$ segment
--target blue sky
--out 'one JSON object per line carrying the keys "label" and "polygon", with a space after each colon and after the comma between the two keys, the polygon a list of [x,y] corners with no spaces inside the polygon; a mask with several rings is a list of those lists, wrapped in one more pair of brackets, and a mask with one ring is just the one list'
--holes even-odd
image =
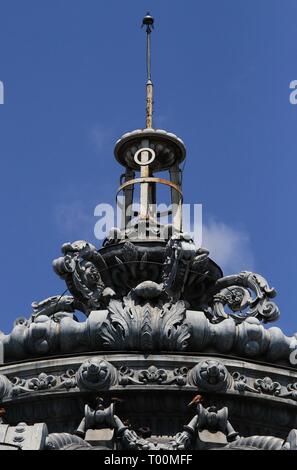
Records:
{"label": "blue sky", "polygon": [[125,132],[144,126],[144,33],[140,28],[142,18],[148,9],[155,16],[156,26],[153,36],[153,59],[152,70],[155,87],[155,126],[177,133],[185,142],[188,151],[184,175],[185,202],[203,203],[205,237],[213,258],[220,262],[226,273],[248,269],[261,273],[277,290],[281,316],[278,323],[288,334],[297,331],[297,315],[294,294],[296,287],[296,143],[297,107],[289,103],[289,83],[297,78],[297,0],[172,0],[152,1],[133,0],[100,2],[96,0],[0,0],[0,78],[5,88],[5,104],[0,107],[1,204],[1,298],[0,329],[9,332],[16,317],[31,315],[31,302],[63,292],[64,284],[53,272],[50,262],[60,254],[61,243],[82,238],[94,242],[94,207],[101,202],[113,202],[121,170],[113,156],[114,141]]}

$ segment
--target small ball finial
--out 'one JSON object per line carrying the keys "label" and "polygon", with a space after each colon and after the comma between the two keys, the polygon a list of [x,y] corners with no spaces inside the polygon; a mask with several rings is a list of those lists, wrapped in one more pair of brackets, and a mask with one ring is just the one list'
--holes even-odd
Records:
{"label": "small ball finial", "polygon": [[150,14],[148,11],[147,14],[143,19],[142,27],[145,26],[149,29],[153,28],[154,20],[154,19]]}

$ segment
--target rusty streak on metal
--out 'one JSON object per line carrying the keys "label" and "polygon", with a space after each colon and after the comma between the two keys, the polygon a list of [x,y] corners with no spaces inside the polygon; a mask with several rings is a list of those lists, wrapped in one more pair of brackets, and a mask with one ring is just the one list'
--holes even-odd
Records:
{"label": "rusty streak on metal", "polygon": [[153,112],[153,85],[151,81],[148,81],[146,87],[147,92],[146,101],[146,128],[152,128],[153,124],[153,118],[152,120]]}

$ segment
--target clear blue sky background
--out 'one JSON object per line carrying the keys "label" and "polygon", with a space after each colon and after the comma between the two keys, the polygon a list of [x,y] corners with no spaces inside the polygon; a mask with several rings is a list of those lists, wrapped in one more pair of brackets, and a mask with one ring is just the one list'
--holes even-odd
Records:
{"label": "clear blue sky background", "polygon": [[0,329],[9,332],[15,317],[31,314],[31,302],[62,292],[65,284],[52,272],[51,261],[58,256],[63,242],[84,238],[94,242],[94,206],[100,202],[113,202],[121,170],[113,156],[113,144],[123,132],[144,126],[144,33],[140,28],[142,18],[147,9],[157,18],[153,39],[153,76],[156,89],[155,106],[155,125],[178,134],[187,144],[188,156],[184,179],[186,202],[203,202],[206,241],[210,245],[212,257],[221,263],[226,273],[252,268],[266,277],[278,291],[277,301],[282,313],[279,325],[291,334],[297,330],[296,291],[296,179],[297,107],[289,103],[289,83],[297,77],[297,0],[188,0],[184,2],[171,0],[154,1],[130,0],[123,1],[73,0],[0,0],[0,78],[5,84],[5,104],[0,107],[1,203],[1,298]]}

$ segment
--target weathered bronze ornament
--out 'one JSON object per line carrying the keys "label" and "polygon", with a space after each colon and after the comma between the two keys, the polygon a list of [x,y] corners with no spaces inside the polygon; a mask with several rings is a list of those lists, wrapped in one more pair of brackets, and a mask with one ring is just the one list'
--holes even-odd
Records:
{"label": "weathered bronze ornament", "polygon": [[[153,19],[149,14],[143,20],[147,39],[146,128],[124,134],[115,145],[115,157],[125,169],[120,188],[125,195],[122,226],[111,231],[101,248],[82,240],[63,244],[61,256],[53,262],[54,272],[62,279],[64,293],[33,303],[28,318],[17,318],[10,334],[0,334],[0,351],[4,351],[4,363],[0,365],[0,448],[63,450],[91,449],[144,450],[257,449],[297,449],[297,360],[297,334],[288,336],[275,326],[267,328],[266,324],[277,320],[280,312],[273,300],[276,292],[261,275],[246,270],[226,277],[210,257],[207,249],[196,246],[191,236],[183,231],[181,165],[186,155],[185,145],[176,135],[153,127],[153,89],[150,60]],[[152,209],[157,199],[156,185],[166,184],[171,191],[172,219],[165,227],[160,222],[160,215]],[[127,210],[134,201],[134,187],[140,183],[140,209],[134,224]],[[168,180],[155,175],[168,171]]]}

